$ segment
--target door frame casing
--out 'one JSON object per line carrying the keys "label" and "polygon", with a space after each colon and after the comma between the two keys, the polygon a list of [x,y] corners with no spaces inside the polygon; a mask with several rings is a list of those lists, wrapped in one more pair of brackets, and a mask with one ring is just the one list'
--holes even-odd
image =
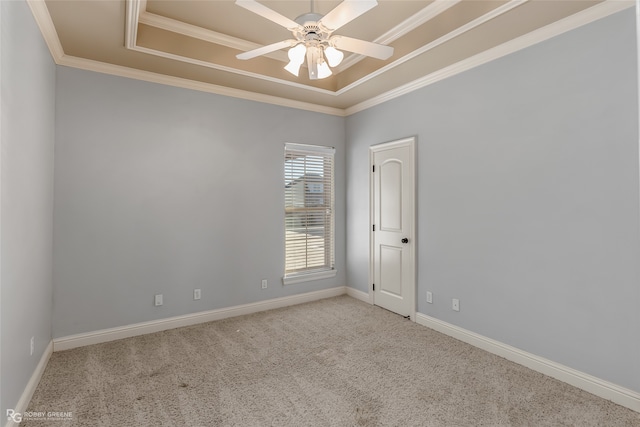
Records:
{"label": "door frame casing", "polygon": [[373,228],[374,220],[374,174],[373,169],[375,153],[379,151],[408,146],[411,151],[411,159],[413,172],[411,178],[413,182],[413,192],[412,197],[413,207],[409,210],[411,227],[411,232],[408,237],[412,243],[409,247],[409,253],[412,267],[409,272],[410,276],[410,282],[413,288],[409,293],[411,300],[411,312],[410,317],[412,321],[416,322],[417,300],[416,266],[417,244],[416,216],[417,206],[417,180],[416,137],[413,136],[387,142],[377,144],[369,146],[369,281],[368,285],[369,303],[375,305],[375,294],[373,290],[373,285],[375,266],[375,257],[374,234]]}

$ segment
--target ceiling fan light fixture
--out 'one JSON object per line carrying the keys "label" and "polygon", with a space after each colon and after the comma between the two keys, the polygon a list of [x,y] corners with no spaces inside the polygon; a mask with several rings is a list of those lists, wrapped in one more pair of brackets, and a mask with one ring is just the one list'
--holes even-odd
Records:
{"label": "ceiling fan light fixture", "polygon": [[[289,49],[288,54],[290,61],[284,68],[296,77],[299,75],[299,71],[306,58],[309,71],[309,77],[311,80],[322,79],[331,76],[332,72],[330,68],[339,64],[344,56],[343,53],[333,48],[329,49],[316,45],[312,45],[308,47],[303,44],[299,44]],[[323,52],[326,57],[327,61],[324,60]]]}
{"label": "ceiling fan light fixture", "polygon": [[291,31],[295,39],[285,40],[235,55],[238,59],[245,60],[289,47],[288,54],[290,61],[284,68],[298,77],[300,68],[306,59],[310,80],[322,79],[332,75],[331,67],[336,67],[341,63],[344,57],[344,51],[372,57],[383,60],[390,58],[393,53],[393,48],[385,45],[333,34],[337,30],[377,5],[377,0],[344,0],[325,15],[316,14],[313,10],[313,0],[311,0],[311,12],[300,16],[294,21],[267,7],[255,0],[236,0],[236,4],[273,22]]}
{"label": "ceiling fan light fixture", "polygon": [[331,46],[330,46],[326,48],[324,52],[327,59],[327,61],[330,67],[335,67],[339,65],[342,61],[344,57],[344,53]]}

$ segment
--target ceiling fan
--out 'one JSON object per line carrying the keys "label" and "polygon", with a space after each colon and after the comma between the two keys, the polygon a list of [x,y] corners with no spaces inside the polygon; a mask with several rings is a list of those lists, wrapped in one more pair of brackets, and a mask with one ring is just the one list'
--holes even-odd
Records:
{"label": "ceiling fan", "polygon": [[310,80],[326,78],[332,74],[330,67],[337,67],[345,56],[339,49],[384,60],[389,58],[393,53],[392,47],[349,37],[332,34],[338,29],[363,14],[377,5],[377,0],[345,0],[324,16],[313,12],[313,0],[311,0],[311,12],[302,15],[293,20],[286,17],[254,0],[236,0],[236,4],[290,30],[295,38],[275,43],[236,55],[238,59],[245,60],[254,58],[280,49],[289,48],[288,55],[290,61],[285,69],[298,77],[300,68],[306,57]]}

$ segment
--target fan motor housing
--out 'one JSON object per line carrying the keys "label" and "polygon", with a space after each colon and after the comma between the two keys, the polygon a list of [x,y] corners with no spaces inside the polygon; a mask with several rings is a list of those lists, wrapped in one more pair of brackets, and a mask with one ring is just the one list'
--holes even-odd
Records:
{"label": "fan motor housing", "polygon": [[330,32],[318,21],[324,16],[316,13],[306,13],[296,18],[295,20],[302,28],[294,32],[294,34],[298,40],[305,42],[321,42],[330,36]]}

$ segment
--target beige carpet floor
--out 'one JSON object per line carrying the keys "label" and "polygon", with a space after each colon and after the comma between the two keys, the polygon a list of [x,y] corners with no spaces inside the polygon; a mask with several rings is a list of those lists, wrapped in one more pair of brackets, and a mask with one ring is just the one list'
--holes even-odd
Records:
{"label": "beige carpet floor", "polygon": [[22,426],[297,426],[640,426],[640,414],[627,409],[414,323],[385,310],[344,296],[306,304],[60,352],[53,354],[29,407],[29,411],[72,411],[73,419],[65,421],[23,421]]}

